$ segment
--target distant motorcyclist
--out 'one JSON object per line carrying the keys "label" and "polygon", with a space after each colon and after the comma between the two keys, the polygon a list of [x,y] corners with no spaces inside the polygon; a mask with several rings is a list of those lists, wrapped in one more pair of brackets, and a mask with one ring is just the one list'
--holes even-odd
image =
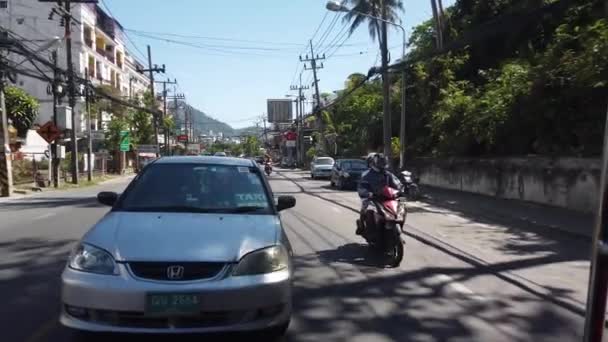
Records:
{"label": "distant motorcyclist", "polygon": [[[376,225],[375,218],[376,207],[372,205],[371,200],[384,186],[388,186],[397,190],[402,190],[402,184],[396,176],[387,170],[388,160],[383,154],[378,153],[372,156],[369,162],[370,169],[363,174],[358,186],[358,194],[362,200],[361,217],[361,223],[365,222],[366,227],[371,228]],[[357,229],[357,234],[360,235],[364,232],[361,231],[362,226],[360,225]]]}

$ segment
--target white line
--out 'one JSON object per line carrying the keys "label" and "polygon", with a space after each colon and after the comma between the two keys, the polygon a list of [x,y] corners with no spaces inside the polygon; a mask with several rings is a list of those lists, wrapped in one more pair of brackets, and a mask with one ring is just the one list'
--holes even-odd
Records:
{"label": "white line", "polygon": [[31,220],[40,220],[52,217],[56,215],[56,213],[47,213],[49,214],[45,214],[34,218]]}

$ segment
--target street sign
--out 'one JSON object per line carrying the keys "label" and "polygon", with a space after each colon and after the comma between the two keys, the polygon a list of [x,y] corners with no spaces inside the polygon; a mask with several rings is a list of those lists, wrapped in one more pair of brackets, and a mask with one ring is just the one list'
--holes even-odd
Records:
{"label": "street sign", "polygon": [[122,152],[126,152],[130,151],[130,138],[129,131],[121,131],[120,134],[120,151]]}
{"label": "street sign", "polygon": [[53,122],[49,121],[37,130],[37,133],[50,144],[51,143],[55,140],[61,136],[61,132],[59,130],[54,124]]}
{"label": "street sign", "polygon": [[177,137],[177,141],[182,142],[187,142],[188,140],[188,136],[186,135],[178,135]]}
{"label": "street sign", "polygon": [[91,131],[91,139],[94,140],[105,140],[105,132],[103,131]]}
{"label": "street sign", "polygon": [[294,140],[287,140],[286,143],[286,147],[296,147],[296,141]]}
{"label": "street sign", "polygon": [[140,153],[154,153],[154,154],[158,153],[158,150],[156,145],[138,145],[137,148],[137,152]]}

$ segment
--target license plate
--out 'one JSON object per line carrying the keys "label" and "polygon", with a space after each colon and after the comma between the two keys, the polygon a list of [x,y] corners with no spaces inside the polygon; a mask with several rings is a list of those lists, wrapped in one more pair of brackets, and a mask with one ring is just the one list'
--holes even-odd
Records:
{"label": "license plate", "polygon": [[201,302],[199,294],[183,294],[185,293],[177,294],[153,293],[147,295],[146,302],[146,313],[152,315],[190,315],[199,314],[201,307]]}

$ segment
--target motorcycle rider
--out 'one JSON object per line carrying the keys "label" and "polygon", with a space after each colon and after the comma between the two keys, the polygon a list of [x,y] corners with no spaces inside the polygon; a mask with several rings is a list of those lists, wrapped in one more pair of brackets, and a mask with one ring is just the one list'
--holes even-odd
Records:
{"label": "motorcycle rider", "polygon": [[376,225],[375,215],[376,209],[371,200],[385,185],[397,190],[402,190],[402,184],[394,174],[387,170],[388,160],[383,154],[378,153],[372,156],[369,162],[370,169],[363,174],[359,183],[357,191],[362,201],[361,216],[360,215],[361,223],[357,228],[357,235],[361,235],[363,226],[369,229],[373,229]]}

